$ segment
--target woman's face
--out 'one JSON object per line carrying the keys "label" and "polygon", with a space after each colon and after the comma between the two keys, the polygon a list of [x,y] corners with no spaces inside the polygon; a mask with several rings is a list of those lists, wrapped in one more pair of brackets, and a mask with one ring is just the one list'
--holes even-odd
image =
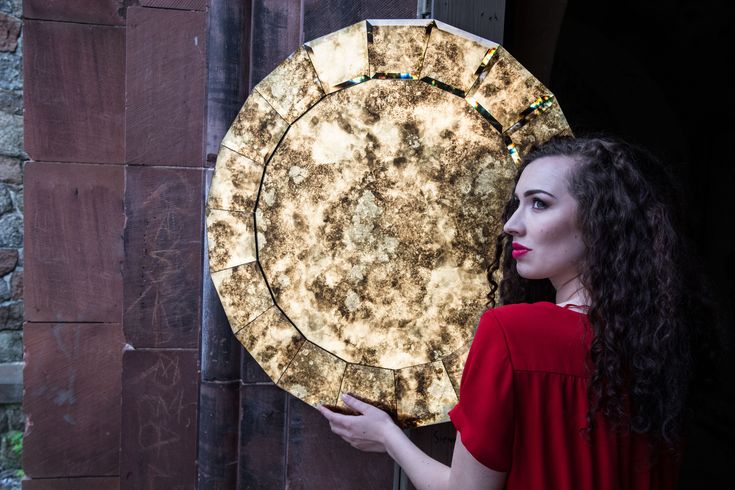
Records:
{"label": "woman's face", "polygon": [[[567,156],[548,156],[536,159],[525,167],[514,191],[515,197],[518,201],[518,207],[504,226],[504,232],[512,236],[514,249],[513,253],[519,275],[527,279],[549,279],[557,290],[577,277],[580,264],[585,252],[582,235],[576,224],[578,202],[568,193],[567,173],[579,164]],[[524,253],[521,247],[525,247],[529,250]]]}

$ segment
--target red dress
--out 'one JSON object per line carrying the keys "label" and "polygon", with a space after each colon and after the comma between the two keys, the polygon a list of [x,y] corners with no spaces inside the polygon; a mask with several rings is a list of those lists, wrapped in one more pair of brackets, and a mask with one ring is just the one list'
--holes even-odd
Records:
{"label": "red dress", "polygon": [[680,464],[671,456],[663,451],[660,461],[653,466],[648,463],[647,436],[627,433],[614,433],[599,411],[589,442],[585,439],[588,376],[584,364],[593,334],[585,314],[547,302],[507,305],[486,311],[480,320],[461,379],[459,403],[448,413],[464,445],[477,461],[489,468],[508,473],[506,485],[507,490],[560,489],[672,489],[677,487]]}

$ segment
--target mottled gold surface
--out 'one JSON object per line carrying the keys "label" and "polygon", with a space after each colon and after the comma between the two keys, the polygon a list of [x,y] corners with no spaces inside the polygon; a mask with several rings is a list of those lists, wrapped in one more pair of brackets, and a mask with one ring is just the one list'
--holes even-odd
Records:
{"label": "mottled gold surface", "polygon": [[[340,393],[347,393],[366,401],[370,401],[380,408],[391,413],[396,413],[395,380],[394,370],[359,365],[348,364],[342,382]],[[340,398],[338,406],[346,408],[346,405]]]}
{"label": "mottled gold surface", "polygon": [[327,35],[306,43],[310,58],[315,68],[325,93],[330,93],[339,90],[338,84],[363,76],[367,76],[369,72],[367,42],[367,30],[365,20],[357,23]]}
{"label": "mottled gold surface", "polygon": [[257,262],[251,262],[236,267],[211,273],[212,279],[233,332],[237,332],[274,304],[262,276]]}
{"label": "mottled gold surface", "polygon": [[321,99],[324,95],[319,79],[304,47],[300,47],[257,85],[254,89],[290,124]]}
{"label": "mottled gold surface", "polygon": [[288,123],[278,114],[258,92],[252,92],[244,104],[222,141],[222,145],[258,163],[264,162],[276,146],[288,127]]}
{"label": "mottled gold surface", "polygon": [[550,91],[502,47],[498,47],[493,57],[492,65],[486,76],[472,96],[482,106],[501,124],[504,130],[508,129],[521,118],[521,113],[526,109],[538,98],[550,95]]}
{"label": "mottled gold surface", "polygon": [[506,199],[510,195],[518,157],[523,157],[532,145],[571,131],[552,94],[497,44],[432,20],[374,20],[364,21],[305,44],[255,87],[223,141],[207,203],[207,227],[211,276],[236,337],[277,384],[306,402],[344,405],[338,397],[344,391],[387,410],[405,428],[447,421],[447,411],[456,404],[463,368],[480,315],[485,308],[487,285],[485,274]]}
{"label": "mottled gold surface", "polygon": [[464,346],[447,356],[443,358],[442,362],[443,362],[445,369],[457,396],[459,396],[459,389],[463,367],[464,367],[469,351],[471,345],[471,341],[468,341]]}
{"label": "mottled gold surface", "polygon": [[278,381],[278,385],[305,402],[314,405],[318,403],[336,405],[342,380],[347,364],[342,360],[310,342],[306,341],[301,348]]}
{"label": "mottled gold surface", "polygon": [[427,364],[396,370],[397,417],[400,424],[404,427],[412,427],[448,421],[447,413],[459,400],[441,361]]}
{"label": "mottled gold surface", "polygon": [[241,343],[264,370],[271,379],[278,380],[303,344],[304,338],[280,311],[276,306],[272,306],[246,326],[237,332],[236,336]]}
{"label": "mottled gold surface", "polygon": [[488,50],[498,45],[489,41],[481,42],[477,39],[472,39],[455,35],[442,28],[433,28],[431,32],[420,77],[429,77],[449,85],[465,92],[469,89],[478,77],[477,70],[480,66]]}
{"label": "mottled gold surface", "polygon": [[555,99],[551,106],[544,111],[538,111],[531,119],[528,123],[516,129],[511,128],[508,132],[509,137],[518,150],[521,155],[525,155],[533,146],[548,141],[551,137],[559,135],[568,136],[572,136],[572,132],[558,103]]}
{"label": "mottled gold surface", "polygon": [[373,80],[331,95],[292,126],[266,168],[256,215],[258,230],[267,241],[258,256],[278,304],[308,339],[349,362],[394,369],[438,360],[462,346],[470,336],[485,299],[487,250],[499,229],[497,219],[503,204],[499,197],[511,183],[515,168],[498,133],[462,99],[420,81]]}
{"label": "mottled gold surface", "polygon": [[370,71],[370,76],[380,73],[407,73],[418,76],[420,72],[429,36],[427,28],[431,21],[427,20],[418,20],[409,25],[398,24],[394,21],[372,21],[368,23],[372,26],[372,42],[368,42],[368,47]]}
{"label": "mottled gold surface", "polygon": [[208,246],[210,270],[214,272],[246,263],[256,261],[253,212],[227,211],[206,208],[206,217]]}
{"label": "mottled gold surface", "polygon": [[210,209],[217,209],[253,212],[258,190],[265,165],[256,162],[222,146],[218,155],[207,204]]}

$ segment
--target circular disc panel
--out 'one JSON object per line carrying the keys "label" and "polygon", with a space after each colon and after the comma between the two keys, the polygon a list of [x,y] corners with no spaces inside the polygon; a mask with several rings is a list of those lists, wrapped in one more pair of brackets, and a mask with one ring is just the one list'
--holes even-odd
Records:
{"label": "circular disc panel", "polygon": [[370,21],[358,23],[304,45],[256,87],[223,140],[208,199],[207,220],[210,271],[234,333],[274,382],[306,402],[342,405],[338,395],[347,391],[390,412],[404,428],[446,421],[446,412],[456,403],[462,367],[488,293],[485,271],[519,159],[530,146],[558,134],[572,134],[552,94],[499,45],[434,21]]}

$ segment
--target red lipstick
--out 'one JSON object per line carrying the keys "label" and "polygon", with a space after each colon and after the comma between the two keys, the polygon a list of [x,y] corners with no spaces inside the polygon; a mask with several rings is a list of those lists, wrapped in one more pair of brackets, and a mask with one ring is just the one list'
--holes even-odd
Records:
{"label": "red lipstick", "polygon": [[517,258],[523,255],[524,255],[532,249],[530,249],[518,243],[514,242],[513,241],[512,246],[513,249],[512,254],[513,258]]}

